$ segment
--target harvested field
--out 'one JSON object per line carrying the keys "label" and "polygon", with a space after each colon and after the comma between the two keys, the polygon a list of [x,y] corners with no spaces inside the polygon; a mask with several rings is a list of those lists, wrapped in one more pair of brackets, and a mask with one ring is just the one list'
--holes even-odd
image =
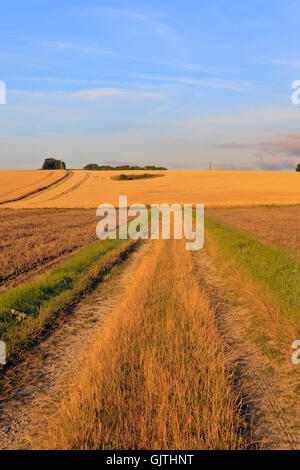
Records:
{"label": "harvested field", "polygon": [[[121,174],[135,174],[135,171],[88,171],[76,170],[66,181],[27,200],[24,200],[8,205],[15,208],[43,208],[47,207],[72,208],[95,208],[104,203],[118,204],[119,195],[128,195],[128,204],[142,203],[148,205],[155,203],[203,203],[208,207],[251,206],[255,205],[272,204],[279,205],[300,203],[300,192],[299,175],[294,172],[264,172],[230,171],[160,171],[164,178],[152,178],[141,180],[123,181],[111,180]],[[157,176],[157,171],[148,172]]]}
{"label": "harvested field", "polygon": [[96,236],[95,228],[97,222],[95,211],[65,210],[46,210],[42,211],[14,210],[2,210],[0,222],[0,251],[1,255],[0,276],[0,288],[3,288],[8,280],[21,278],[24,273],[34,272],[44,266],[48,266],[49,262],[60,259],[64,255],[95,240]]}
{"label": "harvested field", "polygon": [[245,208],[219,209],[214,209],[208,210],[207,214],[213,217],[221,220],[241,230],[248,232],[263,241],[277,245],[291,248],[300,252],[300,206],[289,206],[284,207],[267,207]]}
{"label": "harvested field", "polygon": [[10,170],[8,171],[0,171],[0,203],[17,199],[54,183],[62,178],[66,174],[65,170],[55,170],[50,171],[40,170],[24,170],[18,171]]}

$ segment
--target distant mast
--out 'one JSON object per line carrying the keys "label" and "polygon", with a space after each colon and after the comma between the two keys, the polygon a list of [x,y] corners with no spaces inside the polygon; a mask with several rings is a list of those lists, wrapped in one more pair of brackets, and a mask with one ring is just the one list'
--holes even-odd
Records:
{"label": "distant mast", "polygon": [[209,165],[209,169],[211,172],[212,168],[212,162],[210,162]]}

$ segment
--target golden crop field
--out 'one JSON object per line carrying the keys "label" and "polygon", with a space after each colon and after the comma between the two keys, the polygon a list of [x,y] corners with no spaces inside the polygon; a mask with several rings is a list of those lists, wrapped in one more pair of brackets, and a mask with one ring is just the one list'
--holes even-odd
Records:
{"label": "golden crop field", "polygon": [[[141,171],[94,171],[72,170],[63,181],[48,187],[66,172],[0,172],[0,179],[6,186],[2,193],[19,200],[1,205],[0,232],[0,340],[5,342],[9,363],[0,367],[3,377],[0,381],[0,449],[300,449],[299,366],[294,362],[294,343],[300,334],[299,300],[300,292],[299,240],[300,176],[295,172],[175,171],[146,171],[160,177],[127,180],[115,178],[123,173],[143,176]],[[179,203],[202,203],[206,206],[205,242],[202,250],[188,251],[183,240],[152,240],[96,239],[96,206],[110,202],[117,207],[120,194],[128,197],[128,204]],[[17,404],[11,404],[10,397],[21,396]]]}
{"label": "golden crop field", "polygon": [[[48,207],[69,208],[96,208],[99,204],[108,203],[118,205],[118,195],[128,195],[128,204],[141,203],[147,204],[158,203],[202,203],[210,207],[217,206],[221,207],[261,205],[266,204],[295,204],[300,202],[300,192],[299,175],[295,172],[263,172],[229,171],[188,171],[176,170],[160,171],[164,176],[160,178],[126,181],[120,181],[112,180],[111,177],[123,173],[132,174],[139,173],[132,171],[91,171],[75,170],[69,179],[56,186],[33,196],[29,199],[16,202],[9,205],[9,207],[20,208],[44,208]],[[147,173],[158,173],[151,170]],[[38,180],[40,173],[36,172]],[[16,182],[16,187],[20,184]]]}
{"label": "golden crop field", "polygon": [[65,170],[46,171],[44,170],[9,170],[5,171],[0,171],[0,203],[20,198],[33,192],[39,189],[50,185],[61,179],[66,174]]}

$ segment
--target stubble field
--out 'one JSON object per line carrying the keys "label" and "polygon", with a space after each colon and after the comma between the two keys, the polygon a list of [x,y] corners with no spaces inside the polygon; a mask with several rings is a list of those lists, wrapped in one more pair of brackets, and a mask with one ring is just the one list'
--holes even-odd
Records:
{"label": "stubble field", "polygon": [[284,207],[275,207],[236,208],[226,209],[211,209],[207,211],[207,215],[217,218],[239,229],[249,233],[257,237],[262,241],[296,250],[300,256],[300,205]]}
{"label": "stubble field", "polygon": [[1,257],[0,272],[0,289],[4,289],[7,281],[14,280],[14,284],[18,281],[25,280],[23,275],[38,272],[43,268],[58,261],[65,255],[91,242],[96,239],[96,217],[94,211],[64,210],[2,210],[0,221],[0,253]]}

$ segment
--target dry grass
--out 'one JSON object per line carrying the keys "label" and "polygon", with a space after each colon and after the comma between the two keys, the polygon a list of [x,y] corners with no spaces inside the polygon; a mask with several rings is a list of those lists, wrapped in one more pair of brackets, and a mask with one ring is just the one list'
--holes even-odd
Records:
{"label": "dry grass", "polygon": [[291,206],[289,207],[265,207],[247,208],[217,209],[212,209],[207,212],[208,215],[221,220],[241,230],[246,231],[257,237],[264,242],[269,242],[273,244],[291,248],[300,251],[300,206]]}
{"label": "dry grass", "polygon": [[0,202],[16,199],[41,188],[49,185],[62,178],[66,174],[65,170],[48,171],[42,170],[15,170],[3,171],[0,171]]}
{"label": "dry grass", "polygon": [[242,422],[240,414],[239,399],[232,387],[232,377],[225,365],[225,355],[215,322],[215,315],[204,293],[200,289],[194,273],[190,253],[184,250],[183,242],[156,242],[139,267],[121,305],[106,318],[97,347],[91,350],[65,392],[43,420],[44,426],[31,440],[32,448],[55,449],[236,449],[245,448],[246,444],[240,433]]}
{"label": "dry grass", "polygon": [[45,211],[9,210],[2,210],[0,224],[0,251],[1,255],[0,276],[0,286],[10,279],[24,280],[23,274],[39,271],[41,267],[48,266],[51,262],[56,261],[66,254],[95,240],[97,235],[95,231],[97,220],[94,211],[66,210]]}
{"label": "dry grass", "polygon": [[291,343],[300,336],[298,299],[299,284],[297,281],[299,277],[299,269],[296,263],[287,257],[281,258],[282,254],[277,256],[273,253],[273,249],[261,244],[259,249],[257,243],[251,247],[251,241],[247,240],[247,235],[240,237],[238,233],[226,231],[208,221],[206,225],[205,246],[210,258],[214,261],[218,273],[224,281],[224,290],[223,295],[227,296],[230,301],[247,307],[247,315],[242,319],[244,332],[271,361],[285,361],[286,370],[295,369],[291,360]]}
{"label": "dry grass", "polygon": [[[135,174],[136,172],[97,171],[93,172],[81,171],[73,171],[73,176],[60,185],[25,201],[25,200],[12,204],[12,207],[41,208],[45,207],[78,208],[96,208],[99,204],[106,203],[118,204],[118,196],[123,194],[127,195],[129,204],[140,203],[148,204],[157,203],[203,203],[207,206],[248,206],[266,204],[293,204],[300,203],[300,193],[299,174],[294,172],[200,171],[160,171],[165,177],[138,181],[117,181],[110,179],[120,174]],[[150,173],[158,175],[154,170]]]}

